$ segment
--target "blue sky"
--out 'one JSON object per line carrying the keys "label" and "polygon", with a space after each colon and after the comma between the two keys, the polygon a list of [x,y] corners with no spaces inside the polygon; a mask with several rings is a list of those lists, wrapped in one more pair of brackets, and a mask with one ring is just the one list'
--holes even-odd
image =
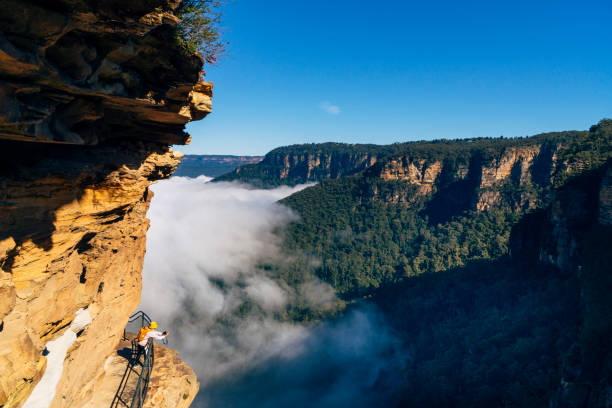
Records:
{"label": "blue sky", "polygon": [[213,113],[202,121],[189,124],[187,130],[192,136],[191,146],[177,146],[181,152],[195,154],[262,154],[281,145],[330,141],[385,144],[412,140],[490,136],[521,136],[556,130],[585,129],[602,118],[612,116],[612,3],[608,1],[452,1],[260,0],[229,0],[224,9],[224,36],[230,43],[227,54],[217,65],[206,67],[206,79],[214,82]]}

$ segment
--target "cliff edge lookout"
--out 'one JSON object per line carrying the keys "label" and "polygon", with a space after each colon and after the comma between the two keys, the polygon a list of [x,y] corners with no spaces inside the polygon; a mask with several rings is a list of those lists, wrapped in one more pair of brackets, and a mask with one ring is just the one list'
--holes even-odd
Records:
{"label": "cliff edge lookout", "polygon": [[113,408],[123,407],[132,408],[141,408],[144,404],[153,367],[155,358],[155,349],[153,339],[149,337],[144,347],[138,345],[138,336],[128,331],[131,324],[138,322],[141,328],[149,327],[151,324],[151,320],[147,314],[142,311],[139,311],[130,316],[128,323],[124,331],[123,338],[120,346],[124,346],[127,341],[131,346],[127,355],[125,351],[129,348],[125,347],[117,353],[122,353],[127,359],[127,365],[110,407]]}

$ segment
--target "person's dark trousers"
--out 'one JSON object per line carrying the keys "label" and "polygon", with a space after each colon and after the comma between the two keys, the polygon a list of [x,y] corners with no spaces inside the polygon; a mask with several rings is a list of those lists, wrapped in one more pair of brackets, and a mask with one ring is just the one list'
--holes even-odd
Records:
{"label": "person's dark trousers", "polygon": [[137,344],[137,351],[136,355],[134,359],[134,363],[140,363],[140,357],[144,355],[145,353],[145,346],[140,346],[142,345]]}

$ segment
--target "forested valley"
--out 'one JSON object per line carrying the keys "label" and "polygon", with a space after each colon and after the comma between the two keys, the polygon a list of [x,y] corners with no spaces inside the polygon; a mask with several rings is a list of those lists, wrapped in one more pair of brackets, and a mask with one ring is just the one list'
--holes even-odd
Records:
{"label": "forested valley", "polygon": [[[349,145],[290,147],[292,160],[266,160],[225,176],[221,180],[241,175],[239,179],[261,185],[315,181],[320,182],[281,201],[301,217],[285,230],[279,232],[289,260],[281,265],[262,261],[261,268],[296,287],[312,274],[333,286],[339,300],[335,309],[318,309],[293,301],[280,319],[311,321],[329,318],[369,301],[377,305],[403,342],[406,352],[400,368],[389,374],[402,385],[392,390],[392,401],[399,406],[584,406],[606,406],[605,396],[611,380],[609,342],[612,337],[612,304],[607,295],[612,286],[610,249],[612,244],[611,191],[612,120],[603,120],[588,131],[550,133],[527,138],[508,138],[423,142],[368,149],[361,144],[354,156]],[[324,171],[339,165],[334,156],[351,169]],[[294,175],[272,181],[273,174]],[[368,158],[364,160],[347,160],[347,156]],[[372,385],[384,389],[388,382]]]}

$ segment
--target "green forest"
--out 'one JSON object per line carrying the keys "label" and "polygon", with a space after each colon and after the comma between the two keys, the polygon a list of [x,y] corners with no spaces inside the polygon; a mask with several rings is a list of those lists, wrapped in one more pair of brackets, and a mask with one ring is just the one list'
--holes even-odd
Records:
{"label": "green forest", "polygon": [[[612,308],[608,293],[612,288],[612,228],[598,223],[598,190],[612,163],[612,120],[603,120],[586,132],[562,132],[517,139],[479,139],[414,143],[391,146],[392,153],[367,170],[348,176],[324,180],[281,201],[301,217],[280,233],[288,261],[281,265],[262,262],[261,268],[296,288],[313,275],[332,285],[340,300],[336,309],[318,310],[294,300],[280,319],[315,321],[343,313],[343,309],[359,308],[364,302],[376,304],[404,344],[406,352],[401,369],[389,374],[401,385],[392,391],[380,388],[381,393],[392,392],[395,406],[518,407],[545,407],[554,399],[562,379],[574,384],[565,390],[579,407],[594,390],[601,390],[611,378],[609,340],[612,336]],[[405,181],[385,181],[378,177],[379,166],[398,156],[442,161],[450,174],[459,166],[492,163],[509,147],[542,144],[555,166],[543,166],[534,160],[531,183],[519,183],[511,178],[494,186],[499,195],[499,206],[480,212],[473,206],[480,189],[478,174],[459,180],[441,175],[432,194],[418,194],[417,187]],[[567,266],[541,261],[542,252],[563,258],[555,240],[561,230],[574,244]],[[347,148],[335,145],[308,145],[305,150]],[[515,203],[526,196],[535,204],[526,210]],[[408,199],[402,203],[388,199],[399,195]],[[248,167],[257,175],[259,164]]]}
{"label": "green forest", "polygon": [[[467,260],[482,259],[495,259],[505,254],[510,231],[518,216],[510,212],[494,211],[486,213],[468,212],[441,224],[431,224],[422,212],[426,206],[423,199],[419,205],[394,205],[366,198],[360,193],[374,181],[354,178],[345,178],[324,182],[282,201],[300,214],[302,220],[291,225],[286,234],[285,244],[289,250],[304,251],[321,259],[321,264],[317,269],[317,275],[323,280],[332,284],[338,293],[349,298],[367,295],[373,288],[427,272],[437,272],[465,264]],[[397,183],[377,182],[386,187]]]}

